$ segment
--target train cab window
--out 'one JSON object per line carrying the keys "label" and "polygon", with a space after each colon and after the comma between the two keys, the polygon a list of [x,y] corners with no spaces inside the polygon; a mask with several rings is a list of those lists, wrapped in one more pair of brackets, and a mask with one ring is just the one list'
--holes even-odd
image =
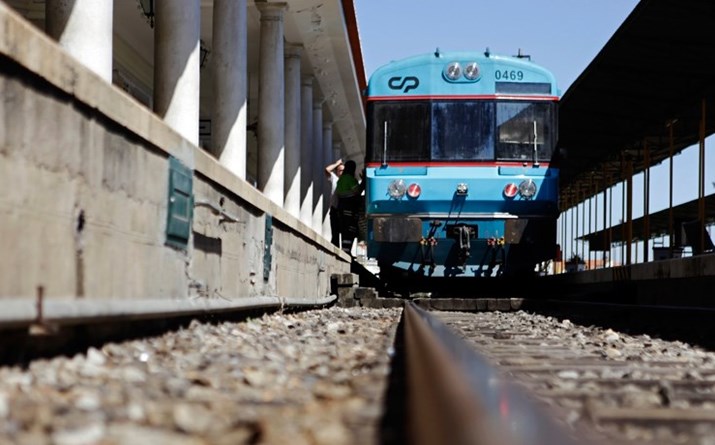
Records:
{"label": "train cab window", "polygon": [[432,115],[432,160],[439,161],[453,161],[492,160],[494,156],[494,133],[493,129],[494,115],[494,102],[474,102],[456,101],[454,102],[433,102]]}
{"label": "train cab window", "polygon": [[496,154],[497,160],[523,161],[527,162],[534,161],[550,161],[553,150],[555,127],[555,104],[547,102],[505,102],[497,102],[496,119],[497,135]]}
{"label": "train cab window", "polygon": [[401,101],[376,103],[369,107],[368,112],[372,125],[369,125],[367,160],[373,162],[428,161],[430,150],[430,107],[428,103],[422,102],[409,102]]}

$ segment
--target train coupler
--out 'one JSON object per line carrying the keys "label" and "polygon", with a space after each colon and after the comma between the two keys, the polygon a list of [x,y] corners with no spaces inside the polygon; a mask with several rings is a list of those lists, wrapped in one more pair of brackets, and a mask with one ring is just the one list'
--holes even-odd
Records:
{"label": "train coupler", "polygon": [[[491,237],[486,240],[488,248],[484,253],[484,255],[480,264],[482,276],[492,276],[493,273],[497,265],[503,266],[505,262],[505,250],[504,248],[506,244],[504,237]],[[501,275],[503,267],[499,267],[497,271],[497,275]]]}
{"label": "train coupler", "polygon": [[434,258],[434,248],[437,244],[437,239],[432,236],[422,237],[419,242],[420,246],[421,257],[421,264],[419,270],[423,272],[425,264],[429,266],[428,275],[432,275],[434,271],[436,266]]}
{"label": "train coupler", "polygon": [[456,226],[455,229],[457,233],[458,244],[459,250],[458,257],[463,267],[465,265],[470,255],[470,247],[471,229],[467,226]]}
{"label": "train coupler", "polygon": [[505,244],[505,238],[503,237],[495,238],[497,237],[491,237],[487,239],[487,245],[491,247],[504,246]]}

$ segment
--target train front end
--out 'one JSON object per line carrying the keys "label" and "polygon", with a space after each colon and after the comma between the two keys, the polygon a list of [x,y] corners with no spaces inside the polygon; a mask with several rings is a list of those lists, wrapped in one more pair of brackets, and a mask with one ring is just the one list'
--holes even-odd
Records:
{"label": "train front end", "polygon": [[430,277],[485,276],[532,273],[537,264],[553,258],[556,252],[556,220],[558,216],[558,172],[553,161],[557,132],[557,91],[553,76],[545,69],[524,59],[466,52],[454,53],[437,52],[390,63],[376,71],[370,80],[367,91],[368,125],[366,160],[366,203],[368,256],[376,259],[383,276],[388,270],[409,272]]}

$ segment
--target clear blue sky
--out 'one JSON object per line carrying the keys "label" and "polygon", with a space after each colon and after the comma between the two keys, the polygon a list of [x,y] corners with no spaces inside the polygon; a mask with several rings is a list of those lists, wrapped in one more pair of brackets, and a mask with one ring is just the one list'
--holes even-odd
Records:
{"label": "clear blue sky", "polygon": [[494,0],[490,1],[470,0],[354,0],[367,78],[379,67],[392,60],[433,51],[438,48],[443,51],[477,50],[482,51],[488,47],[493,54],[514,55],[521,48],[524,54],[531,55],[531,60],[553,71],[562,94],[588,65],[637,4],[638,0]]}
{"label": "clear blue sky", "polygon": [[[587,67],[637,5],[639,0],[488,0],[354,0],[367,79],[380,66],[396,59],[433,51],[438,48],[443,51],[478,50],[482,51],[488,47],[493,54],[515,55],[520,49],[534,61],[552,71],[555,75],[561,93],[565,93],[569,87]],[[697,145],[686,150],[674,159],[674,205],[697,198],[697,173],[692,173],[697,165]],[[651,170],[651,213],[668,207],[668,161]],[[634,177],[634,217],[642,216],[642,174]],[[713,193],[715,169],[707,159],[706,157],[706,194]],[[620,187],[614,190],[614,212],[611,220],[617,224],[620,219]],[[706,152],[711,153],[714,135],[706,139]]]}

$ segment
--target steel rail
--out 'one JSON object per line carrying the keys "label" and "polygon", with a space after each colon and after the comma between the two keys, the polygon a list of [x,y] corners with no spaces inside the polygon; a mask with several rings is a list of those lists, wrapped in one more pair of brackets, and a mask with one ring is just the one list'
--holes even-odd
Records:
{"label": "steel rail", "polygon": [[331,304],[337,299],[335,295],[305,298],[292,297],[260,296],[230,299],[226,298],[187,298],[183,299],[157,298],[121,300],[115,299],[88,299],[43,297],[41,293],[35,298],[20,298],[3,300],[0,315],[0,329],[23,327],[37,325],[48,325],[55,327],[93,322],[116,320],[123,321],[216,313],[266,308],[320,307]]}
{"label": "steel rail", "polygon": [[408,406],[407,435],[411,444],[424,445],[438,444],[519,445],[588,444],[589,440],[559,426],[545,409],[538,406],[536,401],[517,389],[511,382],[440,321],[412,303],[406,303],[404,313],[404,334]]}

